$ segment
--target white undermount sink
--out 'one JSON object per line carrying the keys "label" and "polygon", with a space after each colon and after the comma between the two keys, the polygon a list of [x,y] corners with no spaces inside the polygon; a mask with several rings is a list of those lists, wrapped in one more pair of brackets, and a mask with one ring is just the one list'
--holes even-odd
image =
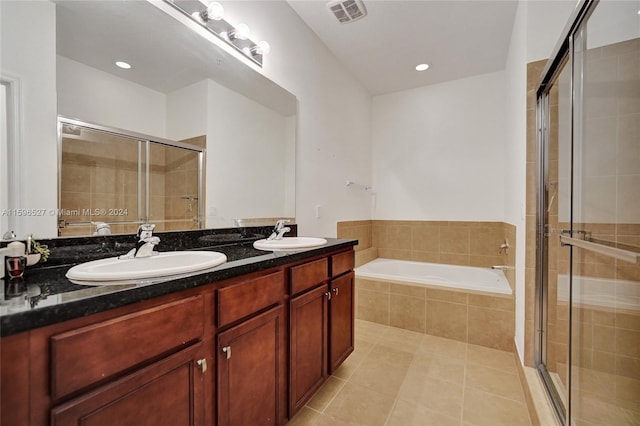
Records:
{"label": "white undermount sink", "polygon": [[268,251],[288,251],[299,250],[321,246],[327,243],[327,240],[323,238],[311,237],[283,237],[285,238],[271,240],[263,239],[256,241],[253,245],[256,249]]}
{"label": "white undermount sink", "polygon": [[138,280],[156,279],[187,274],[212,268],[226,262],[227,258],[223,253],[208,251],[178,251],[174,252],[164,252],[150,257],[127,259],[121,259],[115,257],[87,262],[73,267],[66,273],[66,277],[73,282],[86,285],[112,285],[132,283]]}

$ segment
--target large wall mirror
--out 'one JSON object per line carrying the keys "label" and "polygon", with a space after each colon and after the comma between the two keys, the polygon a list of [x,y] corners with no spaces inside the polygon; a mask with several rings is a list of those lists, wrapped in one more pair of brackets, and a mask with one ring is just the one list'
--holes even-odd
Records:
{"label": "large wall mirror", "polygon": [[[178,141],[191,145],[203,143],[205,180],[201,184],[202,196],[196,197],[197,185],[172,194],[155,194],[176,198],[155,211],[179,211],[184,214],[183,228],[177,222],[161,230],[193,229],[195,213],[201,210],[200,224],[207,228],[233,227],[239,224],[261,224],[282,217],[294,218],[295,212],[295,146],[297,102],[294,96],[163,10],[162,2],[93,0],[85,1],[0,2],[1,57],[0,74],[18,80],[22,89],[19,140],[8,139],[0,147],[22,146],[22,163],[10,168],[0,193],[10,193],[11,183],[19,180],[23,197],[7,198],[20,200],[21,205],[7,205],[10,213],[22,208],[28,215],[12,215],[14,222],[3,221],[2,226],[13,226],[20,239],[31,233],[40,238],[62,235],[90,235],[96,230],[91,227],[60,233],[59,210],[63,196],[74,198],[71,189],[83,187],[92,197],[106,186],[99,172],[91,182],[69,172],[58,142],[57,128],[60,117],[100,127],[121,129],[127,134],[146,134],[150,139]],[[92,205],[81,205],[82,195],[76,194],[74,209],[92,209]],[[115,213],[127,206],[116,204],[99,207]],[[131,69],[118,68],[116,61],[129,62]],[[123,147],[114,141],[113,151],[123,153]],[[138,183],[130,188],[130,196],[137,196]],[[130,156],[130,162],[122,162],[125,168],[135,167]],[[121,176],[132,175],[132,170],[123,170]],[[115,232],[131,232],[130,228],[123,227]],[[140,218],[128,216],[134,223]],[[0,228],[0,237],[8,230]]]}

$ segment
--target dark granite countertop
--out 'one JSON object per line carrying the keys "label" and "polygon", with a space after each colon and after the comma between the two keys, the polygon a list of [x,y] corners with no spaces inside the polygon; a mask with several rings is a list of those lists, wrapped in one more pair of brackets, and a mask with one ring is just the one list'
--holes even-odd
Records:
{"label": "dark granite countertop", "polygon": [[[66,271],[76,264],[95,259],[115,256],[126,252],[132,243],[121,242],[124,237],[74,239],[71,245],[63,245],[60,239],[47,241],[53,251],[49,262],[27,269],[22,280],[4,281],[4,298],[0,300],[0,336],[6,336],[111,309],[141,301],[282,265],[356,245],[357,240],[327,238],[328,243],[320,247],[294,252],[267,252],[253,249],[253,240],[264,238],[265,230],[256,230],[252,228],[248,238],[238,237],[238,233],[195,231],[184,233],[174,233],[158,234],[165,243],[162,251],[183,250],[206,250],[222,252],[227,256],[227,263],[208,270],[186,275],[173,277],[165,281],[150,283],[141,280],[135,284],[96,286],[75,285],[65,277]],[[83,254],[78,256],[78,247]]]}

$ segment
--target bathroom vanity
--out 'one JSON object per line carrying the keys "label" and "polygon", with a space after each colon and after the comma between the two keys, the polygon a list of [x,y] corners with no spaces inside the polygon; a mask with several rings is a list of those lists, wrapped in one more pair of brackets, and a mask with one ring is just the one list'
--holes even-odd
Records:
{"label": "bathroom vanity", "polygon": [[[139,425],[232,425],[285,424],[354,349],[354,240],[329,239],[325,246],[303,251],[230,256],[230,261],[208,272],[146,286],[125,286],[121,289],[83,288],[89,296],[21,312],[9,313],[2,316],[1,367],[1,423],[8,425],[134,424]],[[239,245],[225,247],[229,251],[251,251]],[[65,278],[49,273],[49,280],[63,282]]]}

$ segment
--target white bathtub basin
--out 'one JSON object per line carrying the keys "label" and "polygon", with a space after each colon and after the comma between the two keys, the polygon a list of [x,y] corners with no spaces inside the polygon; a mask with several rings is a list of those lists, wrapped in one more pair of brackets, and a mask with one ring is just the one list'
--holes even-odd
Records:
{"label": "white bathtub basin", "polygon": [[223,253],[206,251],[178,251],[162,253],[146,258],[122,259],[115,257],[87,262],[73,267],[66,274],[67,278],[73,282],[94,285],[113,285],[127,283],[137,280],[165,277],[191,273],[212,268],[226,262],[227,258]]}
{"label": "white bathtub basin", "polygon": [[388,280],[416,285],[422,285],[507,295],[511,295],[512,291],[503,271],[486,268],[440,264],[390,259],[378,258],[354,269],[357,277],[379,280]]}
{"label": "white bathtub basin", "polygon": [[256,241],[253,245],[255,249],[270,251],[290,251],[299,250],[321,246],[327,243],[327,240],[323,238],[311,237],[283,237],[285,238],[270,240],[264,239]]}

